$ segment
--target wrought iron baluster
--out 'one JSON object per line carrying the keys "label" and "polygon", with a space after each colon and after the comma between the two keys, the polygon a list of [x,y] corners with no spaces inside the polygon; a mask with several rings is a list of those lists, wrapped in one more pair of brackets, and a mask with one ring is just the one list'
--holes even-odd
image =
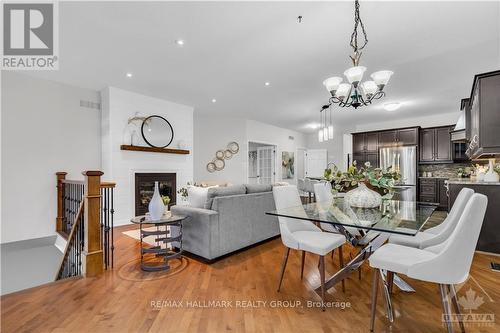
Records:
{"label": "wrought iron baluster", "polygon": [[111,268],[113,268],[114,262],[114,233],[113,235],[114,229],[114,196],[113,198],[114,192],[114,188],[111,188],[111,208],[110,212],[111,226]]}

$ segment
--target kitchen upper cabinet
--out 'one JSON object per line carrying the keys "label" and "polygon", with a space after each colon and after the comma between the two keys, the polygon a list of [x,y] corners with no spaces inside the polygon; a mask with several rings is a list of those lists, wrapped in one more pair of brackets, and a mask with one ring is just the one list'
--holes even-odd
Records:
{"label": "kitchen upper cabinet", "polygon": [[500,156],[500,118],[499,114],[500,106],[500,71],[486,73],[475,76],[470,101],[470,124],[467,122],[467,132],[470,132],[470,143],[466,154],[473,159]]}
{"label": "kitchen upper cabinet", "polygon": [[382,147],[395,145],[396,141],[396,130],[393,130],[389,131],[383,131],[379,133],[379,142]]}
{"label": "kitchen upper cabinet", "polygon": [[435,128],[435,161],[442,162],[448,162],[452,161],[451,146],[451,127],[445,127],[441,128]]}
{"label": "kitchen upper cabinet", "polygon": [[365,151],[369,152],[373,152],[378,153],[379,138],[379,134],[376,132],[374,133],[366,133],[365,136]]}
{"label": "kitchen upper cabinet", "polygon": [[378,152],[378,145],[379,141],[377,132],[371,132],[367,133],[359,133],[353,134],[353,151],[357,153],[364,152]]}
{"label": "kitchen upper cabinet", "polygon": [[417,145],[418,143],[418,128],[411,128],[407,129],[402,129],[397,131],[397,142],[404,145]]}
{"label": "kitchen upper cabinet", "polygon": [[450,125],[445,127],[428,128],[420,130],[420,163],[452,163],[451,129]]}
{"label": "kitchen upper cabinet", "polygon": [[379,146],[384,147],[398,145],[418,145],[418,133],[419,127],[414,128],[410,128],[400,129],[395,130],[383,131],[379,133]]}
{"label": "kitchen upper cabinet", "polygon": [[433,162],[434,160],[434,148],[435,144],[434,143],[435,133],[434,129],[422,129],[420,135],[420,162]]}
{"label": "kitchen upper cabinet", "polygon": [[353,158],[357,163],[358,166],[362,166],[366,161],[370,162],[373,166],[378,167],[378,147],[379,143],[378,136],[378,132],[370,132],[368,133],[359,133],[353,134]]}
{"label": "kitchen upper cabinet", "polygon": [[363,133],[359,133],[361,134],[354,134],[353,137],[353,152],[361,152],[365,151],[365,134]]}

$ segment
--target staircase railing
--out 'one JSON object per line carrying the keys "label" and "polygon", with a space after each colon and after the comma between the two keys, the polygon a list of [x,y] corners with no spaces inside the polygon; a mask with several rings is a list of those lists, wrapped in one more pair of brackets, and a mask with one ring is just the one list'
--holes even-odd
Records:
{"label": "staircase railing", "polygon": [[114,191],[115,183],[109,182],[101,182],[102,171],[84,171],[84,181],[66,179],[66,172],[57,172],[57,208],[56,231],[67,240],[67,243],[56,279],[60,279],[78,275],[93,276],[101,274],[104,269],[112,268],[114,260],[113,228],[114,224]]}

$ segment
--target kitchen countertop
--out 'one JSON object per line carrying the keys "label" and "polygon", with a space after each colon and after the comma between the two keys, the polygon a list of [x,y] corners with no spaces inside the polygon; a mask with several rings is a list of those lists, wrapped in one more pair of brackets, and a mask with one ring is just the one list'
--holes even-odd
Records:
{"label": "kitchen countertop", "polygon": [[448,179],[451,177],[439,176],[430,176],[432,177],[424,176],[426,177],[422,176],[417,177],[420,179]]}
{"label": "kitchen countertop", "polygon": [[472,178],[451,178],[453,179],[448,179],[446,182],[449,184],[453,184],[472,185],[500,185],[500,182],[493,182],[477,181],[476,179]]}

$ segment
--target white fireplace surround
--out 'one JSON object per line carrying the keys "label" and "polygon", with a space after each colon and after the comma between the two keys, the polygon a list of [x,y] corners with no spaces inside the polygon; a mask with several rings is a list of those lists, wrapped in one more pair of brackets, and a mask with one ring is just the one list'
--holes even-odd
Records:
{"label": "white fireplace surround", "polygon": [[[102,126],[101,130],[102,144],[101,156],[104,175],[102,179],[116,182],[114,201],[115,214],[114,218],[115,226],[129,224],[131,219],[135,214],[135,173],[176,173],[176,182],[177,190],[193,180],[193,108],[191,107],[111,87],[102,90]],[[120,146],[123,142],[123,133],[129,117],[133,116],[137,112],[145,116],[154,115],[159,115],[164,117],[171,123],[174,130],[174,138],[171,146],[176,147],[179,141],[183,141],[191,152],[187,155],[157,153],[120,150]]]}

